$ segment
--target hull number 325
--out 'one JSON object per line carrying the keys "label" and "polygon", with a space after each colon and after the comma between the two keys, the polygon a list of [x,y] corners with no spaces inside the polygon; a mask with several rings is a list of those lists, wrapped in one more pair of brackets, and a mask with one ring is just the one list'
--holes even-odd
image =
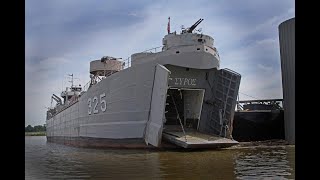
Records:
{"label": "hull number 325", "polygon": [[[104,99],[106,95],[105,94],[106,93],[100,94],[99,98],[99,100],[97,96],[95,96],[91,99],[90,97],[87,102],[88,102],[88,114],[91,115],[92,113],[95,114],[99,113],[99,109],[100,110],[103,112],[105,112],[107,108],[106,100]],[[98,104],[100,105],[100,108],[97,108]]]}

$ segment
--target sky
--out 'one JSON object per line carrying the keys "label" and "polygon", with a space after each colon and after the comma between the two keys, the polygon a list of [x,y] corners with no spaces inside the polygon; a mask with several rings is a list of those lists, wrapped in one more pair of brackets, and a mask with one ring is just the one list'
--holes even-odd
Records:
{"label": "sky", "polygon": [[161,46],[163,36],[167,34],[167,25],[169,15],[171,23],[171,31],[181,32],[181,26],[189,27],[200,18],[205,19],[196,29],[202,29],[202,33],[213,37],[215,45],[219,52],[221,60],[220,68],[228,68],[240,73],[242,77],[239,92],[239,100],[275,98],[282,98],[282,87],[278,27],[280,23],[295,16],[295,0],[213,0],[190,0],[186,1],[170,0],[145,1],[111,0],[107,1],[95,0],[53,0],[49,1],[33,0],[26,0],[25,13],[25,125],[41,125],[45,124],[47,106],[50,107],[52,94],[60,95],[61,91],[70,85],[68,74],[74,74],[76,84],[85,85],[89,80],[89,62],[105,56],[121,57],[125,59],[134,53],[139,52],[155,47]]}

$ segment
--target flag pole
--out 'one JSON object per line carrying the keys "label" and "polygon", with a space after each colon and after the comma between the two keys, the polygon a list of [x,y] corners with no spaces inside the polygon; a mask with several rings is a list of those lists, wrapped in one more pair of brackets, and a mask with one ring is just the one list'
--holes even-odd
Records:
{"label": "flag pole", "polygon": [[167,29],[169,35],[170,33],[170,17],[168,17],[168,24]]}

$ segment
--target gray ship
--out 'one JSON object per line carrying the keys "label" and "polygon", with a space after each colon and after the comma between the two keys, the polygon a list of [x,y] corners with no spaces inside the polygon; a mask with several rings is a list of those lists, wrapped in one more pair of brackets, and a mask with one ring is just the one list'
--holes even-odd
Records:
{"label": "gray ship", "polygon": [[158,52],[151,50],[133,54],[125,60],[108,56],[90,62],[90,82],[83,87],[72,85],[61,93],[61,97],[53,94],[51,98],[56,102],[55,106],[48,109],[46,122],[48,142],[53,142],[82,147],[146,148],[221,148],[239,144],[232,137],[232,126],[241,75],[229,69],[220,69],[220,60],[218,52],[214,45],[214,39],[210,36],[194,32],[196,27],[204,20],[200,19],[189,28],[182,29],[181,33],[171,32],[168,27],[168,34],[164,36],[162,49]]}

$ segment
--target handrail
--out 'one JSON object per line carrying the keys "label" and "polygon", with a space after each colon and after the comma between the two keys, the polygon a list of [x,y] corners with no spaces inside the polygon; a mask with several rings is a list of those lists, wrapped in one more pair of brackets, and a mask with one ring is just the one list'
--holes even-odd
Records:
{"label": "handrail", "polygon": [[[123,62],[122,69],[120,70],[126,69],[130,67],[131,67],[131,57],[129,57],[124,60],[121,61]],[[83,88],[83,91],[81,92],[86,92],[91,86],[91,80],[88,81],[90,82],[87,82]],[[119,71],[108,71],[106,75],[105,73],[105,77],[107,77]],[[96,78],[96,83],[99,83],[103,78],[102,79],[98,78],[97,80]],[[118,64],[114,64],[114,65],[109,67],[112,69],[112,67],[118,66]]]}
{"label": "handrail", "polygon": [[[155,54],[156,53],[160,51],[157,51],[158,48],[162,48],[164,46],[160,46],[158,47],[152,48],[141,52],[141,53],[148,52],[154,53],[152,51],[153,49]],[[162,50],[161,49],[161,51],[162,51]]]}
{"label": "handrail", "polygon": [[242,75],[228,68],[224,68],[223,70],[234,73],[235,74],[240,76]]}

